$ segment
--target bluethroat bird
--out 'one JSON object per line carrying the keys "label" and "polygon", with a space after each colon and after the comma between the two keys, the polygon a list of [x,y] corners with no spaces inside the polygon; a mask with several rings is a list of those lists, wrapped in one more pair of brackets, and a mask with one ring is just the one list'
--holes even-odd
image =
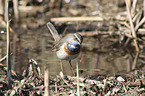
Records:
{"label": "bluethroat bird", "polygon": [[[80,34],[76,33],[68,35],[62,38],[60,36],[54,26],[49,22],[48,21],[47,26],[51,33],[56,43],[54,47],[54,48],[56,51],[57,57],[62,60],[66,60],[69,61],[70,65],[74,75],[75,75],[71,62],[71,60],[76,58],[79,54],[80,52],[81,46],[83,39],[83,38]],[[62,69],[62,63],[61,65],[61,71]]]}

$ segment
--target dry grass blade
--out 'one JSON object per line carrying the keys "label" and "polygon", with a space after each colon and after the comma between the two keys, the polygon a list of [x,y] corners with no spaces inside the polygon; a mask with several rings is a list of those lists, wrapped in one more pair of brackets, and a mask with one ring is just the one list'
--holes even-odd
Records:
{"label": "dry grass blade", "polygon": [[4,61],[7,57],[7,55],[5,56],[1,59],[0,58],[0,62]]}
{"label": "dry grass blade", "polygon": [[143,19],[136,25],[135,30],[139,30],[138,29],[142,24],[144,24],[145,20],[145,17],[143,17]]}
{"label": "dry grass blade", "polygon": [[40,78],[41,76],[41,74],[40,69],[37,62],[33,59],[31,59],[31,62],[33,62],[36,68],[37,73],[39,76]]}
{"label": "dry grass blade", "polygon": [[132,21],[135,22],[135,19],[136,21],[139,17],[140,15],[141,17],[142,12],[142,10],[140,11],[133,17]]}

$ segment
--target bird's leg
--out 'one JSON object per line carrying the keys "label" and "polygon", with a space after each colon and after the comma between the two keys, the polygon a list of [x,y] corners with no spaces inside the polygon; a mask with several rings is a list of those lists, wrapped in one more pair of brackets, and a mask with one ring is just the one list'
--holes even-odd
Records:
{"label": "bird's leg", "polygon": [[71,67],[72,71],[75,77],[75,73],[72,66],[71,61],[70,59],[69,62],[69,63]]}
{"label": "bird's leg", "polygon": [[63,65],[61,60],[60,59],[61,68],[62,74],[63,72]]}

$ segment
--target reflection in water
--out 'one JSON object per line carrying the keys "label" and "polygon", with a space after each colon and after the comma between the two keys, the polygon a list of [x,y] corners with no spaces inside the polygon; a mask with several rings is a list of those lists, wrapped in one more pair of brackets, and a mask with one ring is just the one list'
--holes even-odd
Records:
{"label": "reflection in water", "polygon": [[[117,53],[110,55],[109,51],[101,53],[102,52],[87,52],[86,53],[85,48],[83,48],[81,53],[78,58],[77,58],[73,60],[72,61],[73,68],[76,69],[76,64],[78,61],[79,65],[79,69],[81,69],[81,71],[80,75],[89,75],[106,74],[112,74],[120,72],[125,72],[126,70],[127,59],[120,55],[118,56],[115,54],[120,54],[119,51]],[[45,56],[46,66],[50,68],[49,69],[51,75],[58,75],[61,70],[60,61],[57,57],[55,52],[53,52],[50,50],[46,49],[46,51],[42,54],[45,54],[46,58]],[[85,38],[83,45],[83,46],[89,48],[87,49],[92,50],[92,48],[96,47],[96,39],[91,39]],[[62,61],[63,65],[64,74],[67,75],[72,75],[72,72],[70,66],[67,61]],[[42,65],[41,67],[43,67]]]}
{"label": "reflection in water", "polygon": [[[78,61],[80,72],[80,76],[83,75],[88,75],[107,74],[112,74],[120,72],[126,72],[126,67],[128,63],[127,62],[128,59],[121,55],[119,50],[115,54],[114,56],[114,53],[110,51],[106,51],[106,52],[103,50],[110,50],[108,49],[103,49],[103,45],[101,44],[107,41],[104,41],[104,42],[96,39],[97,38],[89,37],[84,37],[84,41],[82,45],[82,50],[78,58],[77,58],[73,60],[72,61],[73,68],[76,69],[76,64]],[[17,72],[18,70],[23,72],[24,69],[26,69],[27,62],[26,64],[27,58],[36,60],[41,68],[41,72],[43,73],[44,66],[47,66],[49,69],[50,75],[58,75],[61,70],[60,64],[60,60],[57,58],[56,53],[51,50],[54,41],[51,35],[47,33],[48,29],[47,31],[40,35],[41,34],[36,34],[22,35],[20,39],[22,39],[21,42],[21,52],[20,50],[18,51],[26,54],[18,54],[20,55],[24,55],[22,56],[24,60],[19,60],[25,63],[18,63],[22,66],[15,65],[17,66],[13,66],[16,68]],[[62,61],[63,65],[64,74],[67,75],[72,75],[72,72],[70,66],[67,61]],[[24,52],[25,49],[27,49],[28,50]],[[16,44],[18,43],[17,41]]]}
{"label": "reflection in water", "polygon": [[[101,75],[106,74],[112,74],[122,71],[120,72],[126,71],[126,69],[127,59],[122,56],[114,59],[110,61],[107,60],[107,56],[104,56],[107,54],[98,54],[97,57],[96,56],[96,54],[90,54],[84,55],[82,52],[81,54],[78,58],[72,61],[73,67],[75,70],[76,68],[76,64],[78,61],[79,65],[79,69],[82,69],[83,72],[80,73],[80,75],[92,75],[103,74]],[[47,67],[49,67],[50,74],[53,75],[58,75],[61,70],[61,68],[59,60],[56,55],[55,52],[47,52],[49,53],[48,58],[46,61],[47,61]],[[73,75],[70,67],[69,63],[65,61],[62,61],[63,65],[64,74],[67,75]],[[81,55],[83,56],[84,60],[83,62],[79,61],[81,60]],[[98,63],[96,66],[96,59],[97,58],[98,58],[98,62],[97,63]],[[99,70],[95,70],[96,67]],[[43,67],[42,65],[41,67]]]}

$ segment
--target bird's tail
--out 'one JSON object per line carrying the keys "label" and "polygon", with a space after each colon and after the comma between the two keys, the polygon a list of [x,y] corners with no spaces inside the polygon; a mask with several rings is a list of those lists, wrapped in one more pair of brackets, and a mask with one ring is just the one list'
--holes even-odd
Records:
{"label": "bird's tail", "polygon": [[58,33],[58,32],[51,22],[49,22],[48,21],[47,26],[53,37],[56,43],[57,42],[61,39],[61,38],[59,34]]}

